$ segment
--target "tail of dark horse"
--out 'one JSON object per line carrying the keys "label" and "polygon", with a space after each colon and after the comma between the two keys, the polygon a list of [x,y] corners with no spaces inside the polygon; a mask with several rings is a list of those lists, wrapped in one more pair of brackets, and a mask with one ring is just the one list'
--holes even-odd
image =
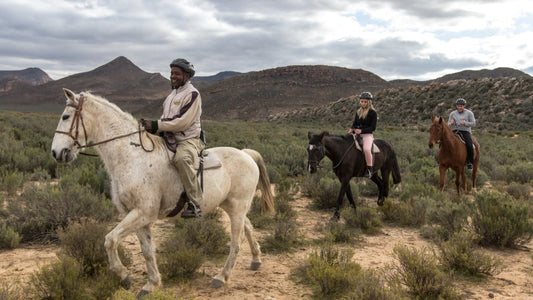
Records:
{"label": "tail of dark horse", "polygon": [[393,183],[396,184],[400,183],[401,181],[401,176],[399,167],[395,152],[391,147],[391,158],[393,161],[392,171]]}

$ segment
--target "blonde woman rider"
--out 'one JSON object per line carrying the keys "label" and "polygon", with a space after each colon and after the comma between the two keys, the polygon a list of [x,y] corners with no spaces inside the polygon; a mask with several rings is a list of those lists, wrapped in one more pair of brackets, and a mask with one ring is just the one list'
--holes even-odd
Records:
{"label": "blonde woman rider", "polygon": [[377,113],[372,104],[373,95],[369,92],[364,92],[360,94],[360,107],[357,111],[352,125],[348,132],[348,133],[362,136],[364,154],[367,168],[365,172],[365,177],[371,178],[373,173],[373,156],[371,151],[374,138],[372,133],[376,130],[377,120]]}

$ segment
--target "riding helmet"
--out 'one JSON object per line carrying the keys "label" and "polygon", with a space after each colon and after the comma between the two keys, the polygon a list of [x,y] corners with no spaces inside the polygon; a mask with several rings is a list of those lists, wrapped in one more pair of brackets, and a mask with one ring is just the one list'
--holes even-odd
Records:
{"label": "riding helmet", "polygon": [[369,92],[366,91],[361,93],[359,98],[362,99],[367,99],[372,100],[373,98],[372,94]]}
{"label": "riding helmet", "polygon": [[456,101],[456,105],[466,105],[466,100],[462,98],[458,98]]}
{"label": "riding helmet", "polygon": [[191,78],[193,77],[195,73],[194,66],[195,65],[193,65],[185,59],[181,58],[180,58],[173,60],[171,64],[170,65],[171,69],[173,67],[177,67],[181,68],[184,72],[189,73]]}

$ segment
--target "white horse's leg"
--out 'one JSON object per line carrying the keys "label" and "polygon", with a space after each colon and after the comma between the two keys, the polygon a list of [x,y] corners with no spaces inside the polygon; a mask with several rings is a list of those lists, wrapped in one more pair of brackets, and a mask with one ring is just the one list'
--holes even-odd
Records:
{"label": "white horse's leg", "polygon": [[214,277],[210,285],[212,287],[217,288],[222,287],[229,278],[234,267],[236,262],[236,258],[239,252],[243,236],[244,223],[244,219],[242,215],[236,216],[233,214],[228,214],[230,218],[231,239],[230,244],[230,251],[227,259],[225,263],[224,267],[221,272]]}
{"label": "white horse's leg", "polygon": [[141,228],[137,232],[137,236],[140,242],[141,247],[143,255],[145,259],[147,269],[148,277],[148,282],[142,287],[142,292],[148,293],[152,291],[161,286],[161,277],[157,265],[155,253],[155,245],[151,237],[151,233],[150,224]]}
{"label": "white horse's leg", "polygon": [[251,270],[257,270],[260,266],[262,262],[261,259],[261,253],[259,244],[258,244],[253,236],[253,227],[248,217],[245,217],[244,230],[247,239],[251,250],[252,256]]}
{"label": "white horse's leg", "polygon": [[128,213],[122,221],[110,232],[105,237],[105,245],[111,270],[117,274],[123,281],[129,282],[130,280],[127,268],[122,263],[118,254],[118,247],[123,239],[127,236],[135,232],[141,228],[149,224],[147,217],[142,215],[138,209],[134,209]]}

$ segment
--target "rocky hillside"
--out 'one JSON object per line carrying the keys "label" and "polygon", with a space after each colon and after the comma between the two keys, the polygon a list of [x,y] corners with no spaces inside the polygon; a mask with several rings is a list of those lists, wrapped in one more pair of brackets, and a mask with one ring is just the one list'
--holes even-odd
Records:
{"label": "rocky hillside", "polygon": [[170,81],[158,73],[147,73],[139,68],[126,58],[121,56],[91,71],[80,73],[37,86],[22,86],[5,93],[0,93],[0,105],[4,107],[15,106],[22,111],[26,106],[38,111],[63,111],[65,100],[62,89],[67,88],[77,92],[88,90],[106,98],[120,106],[123,110],[132,111],[142,108],[152,101],[164,99],[170,90]]}
{"label": "rocky hillside", "polygon": [[38,68],[27,68],[27,69],[16,71],[0,71],[0,93],[4,93],[21,87],[34,86],[44,84],[53,80],[45,72]]}
{"label": "rocky hillside", "polygon": [[[515,77],[486,78],[470,80],[454,80],[444,83],[435,82],[424,86],[415,86],[385,89],[376,93],[373,103],[379,115],[379,123],[381,128],[389,126],[422,129],[428,126],[430,118],[434,116],[442,116],[446,118],[454,108],[455,99],[462,97],[467,100],[467,107],[475,113],[477,121],[477,129],[493,131],[508,130],[533,130],[533,78],[529,76]],[[324,105],[280,113],[270,116],[268,120],[275,121],[318,122],[337,123],[340,127],[349,128],[358,105],[358,95],[348,96],[334,102]]]}
{"label": "rocky hillside", "polygon": [[366,89],[375,92],[389,86],[388,82],[373,73],[359,69],[351,69],[327,66],[289,66],[248,73],[223,80],[208,86],[201,90],[205,118],[219,120],[253,120],[266,119],[269,115],[297,108],[305,108],[327,103],[344,96],[354,94]]}

